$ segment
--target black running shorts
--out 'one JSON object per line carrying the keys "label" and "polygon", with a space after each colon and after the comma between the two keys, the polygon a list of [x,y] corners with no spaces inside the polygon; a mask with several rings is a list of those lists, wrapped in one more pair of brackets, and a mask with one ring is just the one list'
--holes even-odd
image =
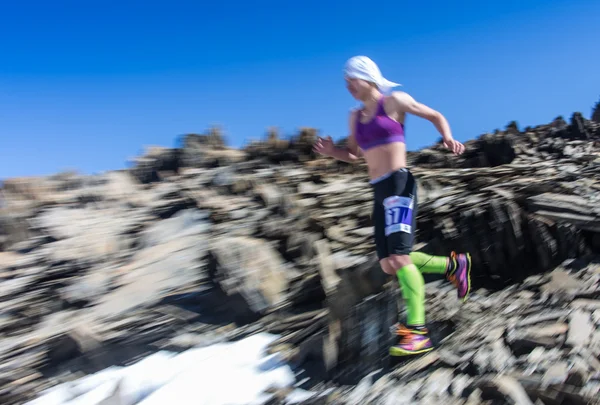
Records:
{"label": "black running shorts", "polygon": [[416,227],[417,205],[417,185],[415,179],[408,169],[400,169],[371,181],[374,194],[373,220],[374,228],[374,236],[377,253],[380,260],[392,254],[401,255],[409,255],[412,251]]}

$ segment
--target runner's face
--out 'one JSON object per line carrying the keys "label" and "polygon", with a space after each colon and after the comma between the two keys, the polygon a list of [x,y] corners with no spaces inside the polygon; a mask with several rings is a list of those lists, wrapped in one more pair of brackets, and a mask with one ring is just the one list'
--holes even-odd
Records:
{"label": "runner's face", "polygon": [[371,90],[371,86],[368,82],[361,79],[353,78],[346,78],[346,86],[348,90],[353,97],[358,100],[362,100],[368,95]]}

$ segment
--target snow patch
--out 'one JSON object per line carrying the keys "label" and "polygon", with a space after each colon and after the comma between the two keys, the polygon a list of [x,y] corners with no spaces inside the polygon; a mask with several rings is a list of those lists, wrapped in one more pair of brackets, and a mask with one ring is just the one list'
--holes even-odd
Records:
{"label": "snow patch", "polygon": [[236,342],[214,344],[208,347],[194,348],[178,354],[165,351],[158,352],[130,366],[124,367],[111,367],[97,373],[53,387],[25,405],[163,405],[167,404],[180,405],[231,405],[262,404],[271,398],[271,394],[264,392],[270,388],[292,388],[288,397],[289,403],[300,402],[311,397],[313,393],[292,387],[295,382],[294,374],[288,365],[283,362],[277,354],[265,356],[265,350],[268,344],[279,337],[274,334],[260,333]]}

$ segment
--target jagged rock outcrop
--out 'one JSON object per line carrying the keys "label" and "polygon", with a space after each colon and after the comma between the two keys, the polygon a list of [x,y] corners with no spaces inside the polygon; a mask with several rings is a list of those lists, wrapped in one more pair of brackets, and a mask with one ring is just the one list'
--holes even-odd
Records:
{"label": "jagged rock outcrop", "polygon": [[600,123],[600,101],[596,103],[592,113],[591,120],[597,123]]}
{"label": "jagged rock outcrop", "polygon": [[[516,160],[531,163],[550,158],[568,157],[574,153],[580,158],[595,160],[594,155],[587,155],[600,140],[600,126],[594,122],[586,120],[581,113],[576,112],[572,116],[568,125],[561,116],[550,124],[526,129],[521,132],[517,130],[516,124],[507,126],[507,130],[502,132],[498,131],[493,134],[483,134],[479,138],[465,142],[466,152],[459,157],[455,157],[440,143],[420,151],[409,154],[411,164],[421,167],[434,168],[467,168],[492,167],[511,163]],[[570,142],[582,139],[582,143]]]}
{"label": "jagged rock outcrop", "polygon": [[[386,353],[390,324],[397,320],[394,304],[398,297],[397,283],[382,273],[373,254],[371,211],[372,197],[364,167],[315,157],[311,149],[317,132],[304,128],[298,136],[286,141],[274,135],[240,150],[228,148],[218,130],[205,135],[187,135],[178,148],[151,148],[129,169],[89,177],[70,172],[44,178],[10,179],[3,183],[0,211],[0,338],[0,382],[0,403],[14,404],[67,377],[70,372],[84,373],[132,359],[159,348],[179,348],[240,337],[262,330],[283,335],[272,350],[282,353],[297,367],[314,366],[312,381],[351,381],[377,369]],[[571,258],[586,257],[600,250],[600,125],[574,114],[569,124],[562,119],[520,132],[516,123],[504,131],[467,142],[464,156],[455,157],[438,145],[410,154],[409,161],[419,182],[418,249],[445,256],[452,250],[472,252],[475,288],[498,288],[532,279],[498,294],[480,290],[464,311],[456,312],[450,290],[429,291],[429,312],[442,341],[447,333],[452,355],[446,363],[424,361],[439,367],[435,379],[451,380],[452,392],[474,396],[504,391],[516,382],[491,378],[500,370],[521,370],[523,351],[540,346],[552,351],[563,338],[531,338],[518,323],[557,305],[563,312],[552,323],[575,322],[587,328],[597,312],[571,314],[572,304],[557,300],[531,281]],[[568,380],[582,389],[552,388],[555,396],[586,398],[596,387],[589,363]],[[453,348],[480,337],[486,321],[503,337],[502,345],[485,342],[480,354]],[[596,266],[571,276],[582,280],[576,299],[598,299]],[[532,401],[542,399],[538,382],[530,383],[516,378]],[[428,385],[434,391],[432,377],[419,377],[404,387],[409,393]],[[520,313],[513,316],[501,311],[514,306],[508,293],[517,293]],[[544,366],[559,373],[557,364],[577,360],[572,353]],[[579,343],[581,338],[562,327],[557,334]],[[460,367],[462,378],[455,380],[444,367]],[[499,352],[509,359],[503,366],[491,360]],[[389,395],[367,387],[368,396]],[[416,376],[420,371],[401,370],[402,376]],[[503,396],[523,396],[521,388]],[[384,386],[396,377],[392,375],[377,384]],[[591,342],[584,348],[599,356]]]}
{"label": "jagged rock outcrop", "polygon": [[266,141],[252,142],[243,149],[247,154],[249,159],[261,159],[271,164],[277,164],[285,162],[304,162],[316,158],[312,149],[317,136],[317,131],[312,128],[301,128],[299,134],[288,140],[280,138],[279,134],[275,128],[270,130]]}
{"label": "jagged rock outcrop", "polygon": [[270,129],[266,141],[251,142],[242,149],[235,149],[227,147],[223,134],[219,128],[212,128],[205,134],[188,134],[181,137],[181,146],[176,148],[154,147],[148,147],[142,156],[136,157],[130,170],[136,179],[142,183],[158,182],[167,176],[179,173],[181,168],[208,168],[223,167],[250,160],[255,168],[261,163],[266,167],[272,164],[287,162],[297,163],[306,162],[316,157],[312,149],[318,132],[312,128],[301,128],[300,133],[288,140],[280,138],[276,129]]}

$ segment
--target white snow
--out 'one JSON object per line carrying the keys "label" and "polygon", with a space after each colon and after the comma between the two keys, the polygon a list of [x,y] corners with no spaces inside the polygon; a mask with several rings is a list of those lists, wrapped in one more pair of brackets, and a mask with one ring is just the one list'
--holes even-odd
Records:
{"label": "white snow", "polygon": [[[124,367],[111,367],[95,374],[53,387],[25,405],[167,405],[214,405],[261,404],[270,398],[270,394],[264,392],[270,387],[281,388],[289,387],[293,388],[295,380],[292,370],[276,355],[265,355],[265,347],[279,336],[263,333],[248,337],[237,342],[213,344],[207,347],[190,349],[178,354],[164,351],[158,352],[130,366]],[[310,397],[313,393],[295,388],[288,397],[290,403],[299,402]]]}

